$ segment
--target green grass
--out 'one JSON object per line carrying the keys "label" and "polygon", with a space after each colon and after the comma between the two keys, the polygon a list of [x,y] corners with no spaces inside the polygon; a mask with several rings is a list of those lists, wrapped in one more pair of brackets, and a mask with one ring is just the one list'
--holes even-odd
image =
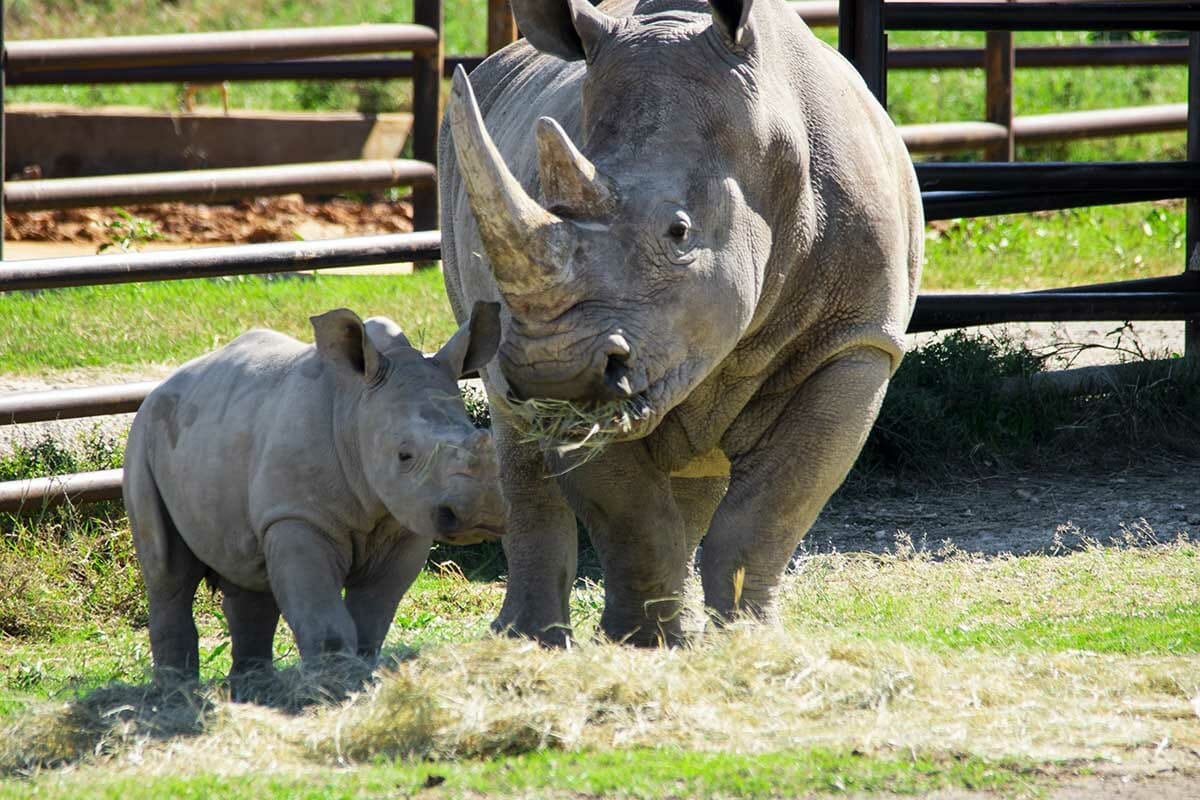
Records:
{"label": "green grass", "polygon": [[787,600],[787,614],[802,632],[814,634],[838,632],[866,639],[889,639],[946,651],[981,649],[1048,653],[1075,651],[1127,655],[1183,655],[1200,653],[1200,588],[1193,577],[1200,571],[1200,551],[1189,545],[1170,545],[1148,548],[1090,548],[1062,557],[1035,556],[987,558],[957,554],[941,560],[913,553],[899,557],[839,556],[805,562]]}
{"label": "green grass", "polygon": [[338,307],[349,307],[361,316],[387,315],[399,322],[415,346],[430,349],[441,345],[456,329],[439,273],[435,269],[410,276],[304,276],[270,279],[253,277],[87,287],[32,293],[0,294],[0,372],[33,373],[92,366],[178,364],[219,347],[252,327],[269,327],[311,342],[310,316]]}
{"label": "green grass", "polygon": [[[124,798],[152,791],[155,797],[189,798],[296,798],[300,800],[332,800],[419,795],[426,798],[495,797],[611,797],[635,799],[669,797],[738,798],[777,798],[783,793],[793,796],[821,793],[841,795],[863,792],[915,795],[947,787],[1010,793],[1033,788],[1038,780],[1031,767],[1017,762],[884,755],[869,758],[860,753],[822,749],[775,752],[761,754],[701,753],[665,748],[573,753],[541,753],[489,761],[428,764],[377,764],[351,771],[327,772],[317,776],[265,776],[226,778],[211,775],[158,779],[147,785],[144,779],[106,778],[97,783],[94,776],[39,782],[39,798]],[[16,782],[0,782],[0,798],[23,797],[29,786]]]}
{"label": "green grass", "polygon": [[1139,204],[931,222],[926,234],[926,263],[922,278],[922,290],[1030,290],[1174,274],[1184,270],[1185,210],[1181,202]]}
{"label": "green grass", "polygon": [[[1157,742],[1165,735],[1185,747],[1200,644],[1200,546],[1185,542],[1156,543],[1149,531],[1132,531],[1126,544],[1053,555],[993,558],[915,551],[902,541],[894,555],[832,554],[804,558],[783,584],[780,627],[711,635],[693,649],[675,653],[586,644],[562,655],[485,638],[503,595],[503,584],[468,581],[452,566],[426,570],[403,600],[385,648],[398,670],[349,705],[326,704],[299,716],[225,704],[158,744],[139,724],[105,716],[105,709],[137,704],[150,669],[143,596],[125,522],[115,516],[22,527],[11,517],[0,532],[0,678],[0,727],[22,738],[66,724],[74,737],[47,748],[69,762],[84,758],[82,771],[46,771],[31,781],[0,781],[0,796],[120,797],[141,786],[157,796],[306,797],[391,796],[417,790],[432,774],[446,779],[427,796],[464,797],[484,791],[500,796],[764,797],[812,792],[921,794],[944,786],[1022,795],[1038,789],[1055,757],[1094,758],[1109,743]],[[217,693],[229,665],[228,636],[214,598],[202,591],[197,610],[203,678]],[[588,582],[573,593],[573,618],[585,642],[598,621],[604,589]],[[278,766],[229,776],[224,766],[258,754]],[[281,627],[275,651],[282,667],[297,663],[291,636]],[[155,773],[146,775],[123,755],[144,748]],[[180,770],[152,754],[163,746],[180,750]],[[962,725],[977,732],[945,740],[937,730]],[[36,592],[27,592],[13,576],[41,576]],[[899,753],[886,741],[910,741],[906,731],[924,731]],[[1061,703],[1070,713],[1046,715],[1043,705]],[[88,767],[91,752],[109,755]]]}

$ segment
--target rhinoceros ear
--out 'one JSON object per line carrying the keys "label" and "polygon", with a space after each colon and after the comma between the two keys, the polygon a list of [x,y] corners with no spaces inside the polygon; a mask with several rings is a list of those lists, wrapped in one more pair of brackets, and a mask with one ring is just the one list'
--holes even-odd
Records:
{"label": "rhinoceros ear", "polygon": [[714,24],[725,39],[736,47],[744,46],[750,24],[750,15],[754,0],[709,0]]}
{"label": "rhinoceros ear", "polygon": [[500,303],[479,301],[475,303],[470,318],[433,357],[436,362],[445,366],[458,378],[474,373],[492,359],[498,348],[501,336]]}
{"label": "rhinoceros ear", "polygon": [[599,45],[618,25],[616,20],[595,9],[588,0],[511,0],[512,9],[520,30],[530,43],[540,51],[570,61],[586,59],[590,61]]}
{"label": "rhinoceros ear", "polygon": [[374,381],[386,369],[387,361],[366,333],[363,322],[353,311],[342,308],[309,318],[314,330],[317,350],[322,359],[330,362],[338,368],[349,372],[368,382]]}

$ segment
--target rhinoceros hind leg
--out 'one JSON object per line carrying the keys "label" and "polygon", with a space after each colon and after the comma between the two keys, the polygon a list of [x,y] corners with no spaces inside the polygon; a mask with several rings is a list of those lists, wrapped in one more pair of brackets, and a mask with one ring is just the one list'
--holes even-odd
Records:
{"label": "rhinoceros hind leg", "polygon": [[266,671],[273,669],[273,644],[280,613],[271,591],[254,591],[242,588],[222,578],[220,585],[223,595],[222,606],[229,629],[232,642],[232,658],[231,677]]}
{"label": "rhinoceros hind leg", "polygon": [[148,465],[136,455],[136,438],[131,437],[133,457],[127,459],[123,491],[136,551],[147,590],[149,611],[148,623],[154,667],[155,682],[162,686],[199,681],[198,636],[193,617],[193,604],[196,591],[208,570],[187,545],[170,517]]}
{"label": "rhinoceros hind leg", "polygon": [[671,480],[671,491],[684,521],[687,542],[686,546],[689,557],[693,554],[707,532],[715,511],[725,494],[729,479],[722,477],[681,478],[674,476]]}
{"label": "rhinoceros hind leg", "polygon": [[314,663],[326,654],[354,654],[357,649],[356,628],[342,597],[350,559],[348,552],[340,552],[331,539],[315,527],[297,520],[287,520],[270,525],[264,536],[264,551],[270,585],[283,616],[293,631],[302,661]]}

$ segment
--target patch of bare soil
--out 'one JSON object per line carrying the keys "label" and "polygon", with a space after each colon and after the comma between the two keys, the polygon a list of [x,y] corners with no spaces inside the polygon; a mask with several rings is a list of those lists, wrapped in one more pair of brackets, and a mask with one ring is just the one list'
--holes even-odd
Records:
{"label": "patch of bare soil", "polygon": [[901,480],[887,475],[852,478],[830,501],[805,539],[809,551],[884,551],[893,548],[898,537],[910,537],[915,546],[936,550],[947,540],[962,550],[989,554],[1045,552],[1077,548],[1091,541],[1145,541],[1148,536],[1167,542],[1182,534],[1194,539],[1200,535],[1200,497],[1195,489],[1200,463],[1188,461],[1158,461],[1131,466],[1119,471],[1089,470],[1066,472],[1051,468],[974,478]]}
{"label": "patch of bare soil", "polygon": [[[407,232],[412,230],[411,204],[404,202],[363,202],[338,198],[310,203],[298,194],[226,204],[207,205],[179,203],[127,206],[123,209],[135,218],[149,220],[160,241],[195,244],[206,243],[251,243]],[[91,208],[5,213],[5,235],[8,240],[92,244],[99,246],[113,241],[120,234],[109,225],[125,219],[113,209]]]}

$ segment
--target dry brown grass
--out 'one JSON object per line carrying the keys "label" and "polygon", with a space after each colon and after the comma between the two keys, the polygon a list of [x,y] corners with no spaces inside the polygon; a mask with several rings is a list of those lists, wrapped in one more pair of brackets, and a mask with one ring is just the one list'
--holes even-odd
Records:
{"label": "dry brown grass", "polygon": [[[915,618],[936,634],[964,613],[1001,620],[1006,608],[1016,620],[1111,608],[1135,616],[1123,598],[1145,593],[1144,602],[1191,602],[1190,585],[1200,547],[1181,541],[1147,547],[1093,548],[1065,557],[990,560],[951,554],[943,560],[909,550],[893,556],[817,556],[787,578],[783,591],[784,623],[700,633],[687,648],[641,650],[587,640],[566,650],[545,650],[529,642],[495,638],[433,645],[383,670],[364,688],[362,672],[335,668],[323,676],[293,668],[257,691],[262,704],[232,704],[220,686],[168,698],[141,687],[112,687],[14,719],[0,734],[0,773],[97,760],[125,774],[242,774],[266,768],[297,772],[388,757],[465,759],[543,750],[578,751],[633,747],[677,747],[687,750],[760,753],[817,749],[1045,760],[1128,756],[1131,750],[1181,752],[1200,747],[1200,659],[1186,643],[1180,656],[1147,640],[1151,649],[1104,652],[1044,648],[1013,637],[1001,646],[947,646],[941,639],[885,638]],[[987,605],[996,592],[1022,601],[1018,608]],[[890,608],[890,623],[876,622],[874,607]]]}
{"label": "dry brown grass", "polygon": [[618,437],[630,433],[636,423],[647,418],[651,410],[641,397],[590,405],[580,405],[569,400],[533,398],[524,401],[508,400],[506,405],[515,420],[523,441],[554,450],[559,457],[569,460],[568,469],[573,469],[593,459]]}
{"label": "dry brown grass", "polygon": [[158,702],[135,689],[94,694],[85,700],[23,717],[3,734],[0,762],[8,771],[99,758],[122,768],[162,774],[253,770],[267,764],[299,770],[322,763],[352,763],[383,755],[451,759],[540,750],[672,745],[704,751],[767,752],[790,748],[829,747],[1055,759],[1111,755],[1146,745],[1200,747],[1196,713],[1196,658],[1177,656],[1124,657],[1077,653],[1015,655],[972,651],[936,653],[907,645],[835,638],[806,639],[779,627],[744,628],[711,635],[691,648],[649,651],[589,642],[565,651],[545,650],[527,642],[496,639],[435,648],[383,674],[376,685],[349,700],[296,714],[229,702],[211,693],[171,703]]}

